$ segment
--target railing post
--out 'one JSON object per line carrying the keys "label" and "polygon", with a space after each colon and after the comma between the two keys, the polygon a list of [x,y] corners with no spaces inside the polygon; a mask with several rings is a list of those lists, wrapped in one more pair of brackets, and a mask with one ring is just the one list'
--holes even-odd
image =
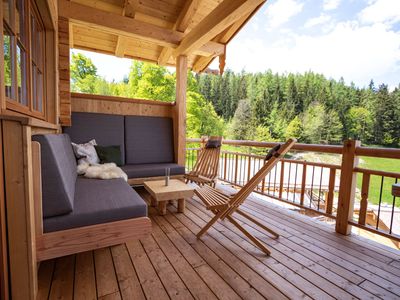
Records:
{"label": "railing post", "polygon": [[353,215],[354,204],[355,194],[357,182],[357,176],[353,169],[358,166],[358,158],[355,153],[357,147],[361,145],[360,141],[350,140],[345,140],[342,153],[341,174],[340,180],[339,195],[336,222],[336,232],[346,235],[350,234],[351,230],[351,227],[348,223],[349,219],[352,219]]}

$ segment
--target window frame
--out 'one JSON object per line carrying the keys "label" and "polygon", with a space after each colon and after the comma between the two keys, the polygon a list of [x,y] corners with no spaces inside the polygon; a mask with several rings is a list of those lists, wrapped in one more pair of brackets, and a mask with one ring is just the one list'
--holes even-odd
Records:
{"label": "window frame", "polygon": [[[45,38],[46,28],[36,5],[33,0],[28,1],[22,0],[23,12],[19,12],[24,19],[21,30],[24,30],[24,41],[17,33],[20,26],[16,17],[17,13],[17,0],[11,0],[10,25],[2,18],[3,29],[10,33],[11,64],[13,81],[11,85],[12,92],[15,96],[15,99],[8,96],[4,93],[6,103],[5,108],[10,110],[37,118],[45,120],[47,103],[46,94],[46,62],[45,58],[46,50],[46,42]],[[39,106],[39,98],[33,95],[33,91],[38,90],[33,81],[34,77],[33,72],[33,61],[32,54],[33,50],[32,37],[33,30],[31,22],[33,18],[39,29],[40,41],[40,60],[41,67],[40,72],[42,77],[41,90],[41,111],[37,109]],[[21,93],[19,93],[17,52],[18,48],[25,53],[25,68],[24,70],[22,60],[20,63],[21,72],[25,72],[25,83],[22,82],[22,76],[21,76]],[[22,103],[22,93],[26,93],[26,104]],[[0,88],[5,89],[5,84]],[[38,63],[35,57],[35,64]],[[25,92],[22,89],[26,86]],[[4,54],[1,59],[4,59]]]}

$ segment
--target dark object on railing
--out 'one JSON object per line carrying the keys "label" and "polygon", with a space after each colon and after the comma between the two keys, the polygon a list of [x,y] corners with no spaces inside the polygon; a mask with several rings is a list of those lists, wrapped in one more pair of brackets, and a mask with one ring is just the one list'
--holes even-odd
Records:
{"label": "dark object on railing", "polygon": [[206,148],[217,148],[221,147],[222,141],[221,139],[209,139],[206,144],[205,147]]}
{"label": "dark object on railing", "polygon": [[280,149],[281,145],[282,144],[277,144],[279,145],[276,145],[268,151],[267,156],[266,154],[265,161],[266,161],[270,160],[273,156],[278,157],[279,155],[278,150]]}
{"label": "dark object on railing", "polygon": [[392,189],[392,195],[395,197],[400,197],[400,184],[393,184]]}

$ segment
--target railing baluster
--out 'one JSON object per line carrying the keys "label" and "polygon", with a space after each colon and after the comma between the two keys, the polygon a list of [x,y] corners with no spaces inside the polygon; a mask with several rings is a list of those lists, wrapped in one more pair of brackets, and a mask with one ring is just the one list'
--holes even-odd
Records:
{"label": "railing baluster", "polygon": [[358,224],[363,225],[367,224],[366,223],[366,219],[368,203],[369,190],[370,182],[370,174],[364,173],[363,176],[362,180],[361,197],[359,213],[359,217]]}
{"label": "railing baluster", "polygon": [[246,183],[248,182],[251,176],[251,157],[249,154],[248,159],[248,163],[247,178]]}
{"label": "railing baluster", "polygon": [[293,191],[293,203],[295,203],[296,194],[297,188],[297,179],[298,165],[300,164],[296,163],[295,166],[296,164],[295,175],[295,179]]}
{"label": "railing baluster", "polygon": [[234,182],[237,183],[238,171],[238,156],[236,153],[235,158],[235,169],[234,178]]}
{"label": "railing baluster", "polygon": [[324,168],[322,166],[321,168],[320,181],[319,190],[318,197],[318,201],[317,210],[320,210],[320,203],[321,197],[322,181]]}
{"label": "railing baluster", "polygon": [[310,196],[310,202],[309,207],[311,208],[313,200],[313,194],[314,182],[315,166],[313,166],[312,175],[311,183]]}
{"label": "railing baluster", "polygon": [[[389,234],[392,234],[393,221],[394,217],[394,213],[396,198],[396,196],[393,196],[392,208],[391,217],[389,232]],[[398,182],[398,178],[395,179],[395,184],[399,183]]]}
{"label": "railing baluster", "polygon": [[280,179],[279,194],[279,198],[282,198],[283,189],[284,179],[284,163],[285,165],[284,161],[281,160],[280,162],[281,164],[281,170]]}
{"label": "railing baluster", "polygon": [[329,181],[328,191],[326,201],[326,210],[325,208],[326,213],[331,215],[333,210],[334,194],[335,183],[336,177],[336,169],[332,168],[330,168]]}
{"label": "railing baluster", "polygon": [[304,201],[306,186],[307,169],[307,165],[305,164],[303,164],[302,180],[301,187],[300,204],[302,206],[304,205]]}
{"label": "railing baluster", "polygon": [[289,162],[288,178],[287,194],[287,200],[289,200],[290,182],[291,176],[291,164],[293,163]]}
{"label": "railing baluster", "polygon": [[383,192],[384,176],[382,176],[381,181],[380,193],[379,198],[378,212],[377,219],[376,227],[377,231],[379,229],[380,215],[382,199]]}

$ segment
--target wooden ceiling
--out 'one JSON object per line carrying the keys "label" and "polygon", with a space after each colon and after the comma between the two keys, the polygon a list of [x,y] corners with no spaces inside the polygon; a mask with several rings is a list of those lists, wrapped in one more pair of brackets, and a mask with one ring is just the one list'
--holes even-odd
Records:
{"label": "wooden ceiling", "polygon": [[[163,65],[175,66],[176,55],[187,55],[190,68],[197,72],[202,72],[207,68],[214,58],[220,56],[224,58],[226,46],[229,42],[266,0],[71,0],[59,0],[59,16],[70,20],[70,47],[123,57],[153,62]],[[221,69],[223,70],[224,62],[221,62]]]}

